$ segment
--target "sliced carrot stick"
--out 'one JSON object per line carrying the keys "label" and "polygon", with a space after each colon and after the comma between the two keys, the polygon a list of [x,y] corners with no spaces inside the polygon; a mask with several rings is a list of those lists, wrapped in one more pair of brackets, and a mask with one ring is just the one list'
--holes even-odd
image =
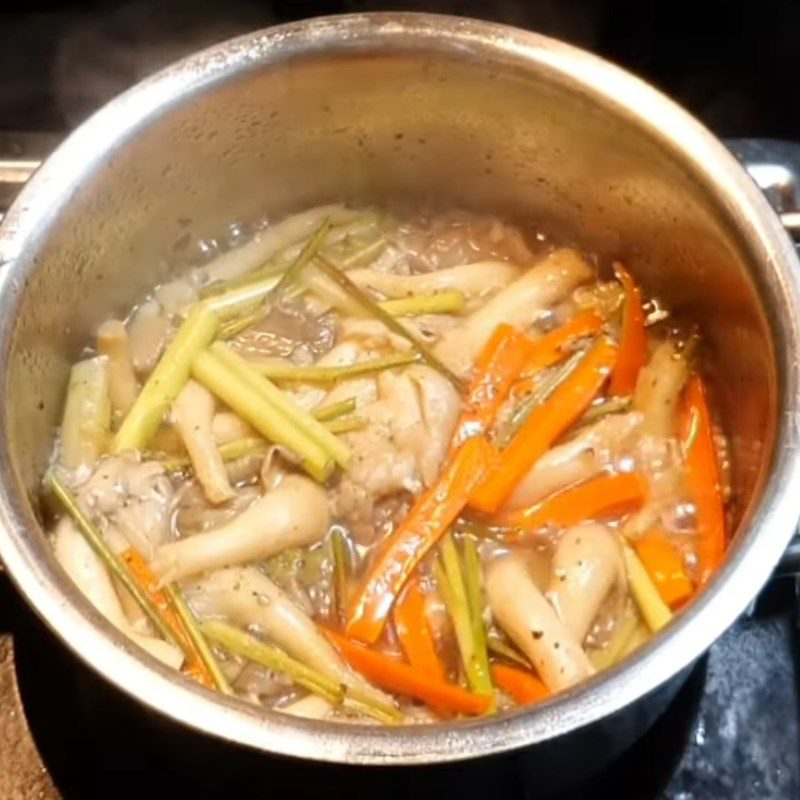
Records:
{"label": "sliced carrot stick", "polygon": [[[579,313],[564,325],[536,339],[532,343],[528,360],[525,366],[525,371],[538,371],[554,365],[563,359],[567,354],[565,348],[577,339],[599,331],[604,323],[604,318],[593,308]],[[513,386],[514,395],[528,394],[534,388],[534,378],[525,378]]]}
{"label": "sliced carrot stick", "polygon": [[183,623],[166,594],[159,587],[159,582],[142,555],[134,548],[129,548],[120,554],[120,558],[127,567],[134,579],[160,612],[166,624],[181,647],[187,655],[187,662],[184,667],[184,672],[210,688],[215,688],[216,684],[212,675],[204,663],[187,632]]}
{"label": "sliced carrot stick", "polygon": [[698,584],[705,584],[724,559],[726,537],[724,506],[720,485],[719,467],[713,435],[713,429],[706,398],[706,391],[700,376],[692,374],[683,393],[680,421],[680,435],[684,441],[691,435],[690,431],[695,427],[696,435],[687,455],[687,489],[696,509],[698,573]]}
{"label": "sliced carrot stick", "polygon": [[498,509],[524,475],[562,433],[566,431],[584,412],[604,383],[614,362],[616,348],[607,338],[601,338],[592,347],[574,370],[544,403],[534,409],[504,451],[500,452],[499,465],[470,495],[470,506],[491,514]]}
{"label": "sliced carrot stick", "polygon": [[512,385],[528,362],[534,342],[526,335],[510,325],[504,323],[499,325],[481,353],[476,363],[472,380],[464,404],[464,408],[456,428],[455,443],[466,437],[485,431],[494,419],[495,414],[507,397]]}
{"label": "sliced carrot stick", "polygon": [[493,701],[492,697],[472,693],[458,686],[447,683],[399,660],[346,638],[325,628],[323,632],[351,666],[370,681],[384,690],[421,700],[436,709],[442,709],[449,712],[476,715],[486,713]]}
{"label": "sliced carrot stick", "polygon": [[535,703],[548,697],[551,693],[544,683],[531,673],[526,671],[503,664],[494,664],[491,668],[492,677],[496,685],[517,702],[522,705]]}
{"label": "sliced carrot stick", "polygon": [[630,396],[634,391],[639,373],[647,360],[647,341],[645,329],[645,319],[642,304],[641,292],[632,277],[621,264],[614,264],[615,275],[622,285],[625,293],[625,302],[618,354],[609,382],[609,394],[613,396]]}
{"label": "sliced carrot stick", "polygon": [[617,475],[601,475],[578,485],[560,491],[527,508],[495,514],[491,519],[491,525],[519,528],[528,531],[534,531],[548,524],[566,527],[585,521],[605,518],[635,511],[644,504],[647,494],[647,484],[639,475],[626,473]]}
{"label": "sliced carrot stick", "polygon": [[683,604],[693,594],[693,586],[686,573],[679,553],[663,532],[657,529],[649,532],[635,542],[635,549],[642,563],[655,584],[664,601],[673,609]]}
{"label": "sliced carrot stick", "polygon": [[347,635],[367,643],[373,643],[378,639],[400,590],[426,552],[438,541],[465,506],[470,494],[494,463],[494,448],[482,437],[477,436],[468,439],[449,456],[442,473],[434,484],[419,497],[407,516],[392,535],[353,603],[348,618]]}
{"label": "sliced carrot stick", "polygon": [[437,653],[433,636],[427,620],[425,608],[426,604],[425,598],[420,590],[418,580],[412,576],[394,608],[394,620],[396,632],[405,656],[412,666],[441,681],[446,681],[445,668]]}

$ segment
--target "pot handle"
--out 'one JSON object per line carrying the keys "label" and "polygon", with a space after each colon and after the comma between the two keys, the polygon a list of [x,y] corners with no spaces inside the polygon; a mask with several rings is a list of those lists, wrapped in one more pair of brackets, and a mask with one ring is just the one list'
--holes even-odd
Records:
{"label": "pot handle", "polygon": [[[726,140],[725,144],[742,164],[762,191],[780,218],[787,231],[800,249],[800,143],[782,140],[738,138]],[[800,577],[800,533],[796,532],[776,569],[775,577]]]}

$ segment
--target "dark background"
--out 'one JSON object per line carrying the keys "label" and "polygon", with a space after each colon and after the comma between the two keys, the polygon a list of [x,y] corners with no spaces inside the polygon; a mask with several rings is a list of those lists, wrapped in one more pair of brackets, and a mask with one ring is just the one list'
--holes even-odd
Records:
{"label": "dark background", "polygon": [[503,21],[564,39],[603,55],[640,74],[679,100],[722,136],[764,136],[800,139],[800,107],[796,97],[800,79],[800,3],[783,0],[729,0],[725,2],[648,2],[644,0],[516,0],[412,0],[406,3],[359,0],[134,0],[69,3],[17,0],[6,4],[0,15],[0,130],[42,130],[59,132],[71,128],[107,99],[150,72],[195,49],[245,31],[293,19],[342,11],[411,10],[453,13]]}

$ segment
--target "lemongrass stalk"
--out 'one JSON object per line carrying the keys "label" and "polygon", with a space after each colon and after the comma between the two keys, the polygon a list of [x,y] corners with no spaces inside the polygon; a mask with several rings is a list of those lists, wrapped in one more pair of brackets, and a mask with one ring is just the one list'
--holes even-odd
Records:
{"label": "lemongrass stalk", "polygon": [[111,422],[111,404],[109,390],[109,371],[105,358],[92,358],[74,364],[71,370],[61,427],[59,461],[66,469],[73,470],[94,464],[107,447]]}
{"label": "lemongrass stalk", "polygon": [[250,386],[279,411],[283,416],[292,421],[295,426],[327,453],[343,468],[347,467],[351,455],[349,448],[310,414],[301,408],[289,397],[264,376],[259,374],[251,365],[221,342],[216,342],[209,350],[244,382]]}
{"label": "lemongrass stalk", "polygon": [[635,613],[630,613],[625,615],[618,625],[606,647],[588,652],[589,659],[597,671],[608,669],[619,661],[628,644],[641,622],[639,615]]}
{"label": "lemongrass stalk", "polygon": [[623,544],[623,553],[630,589],[644,620],[651,631],[656,632],[665,626],[672,619],[672,613],[664,601],[646,569],[636,554],[630,546]]}
{"label": "lemongrass stalk", "polygon": [[507,446],[517,432],[525,423],[535,408],[545,402],[570,375],[577,367],[586,354],[585,348],[575,353],[563,364],[554,370],[542,382],[530,396],[524,400],[511,416],[508,422],[504,427],[502,436],[498,437],[501,448]]}
{"label": "lemongrass stalk", "polygon": [[346,618],[347,598],[347,589],[349,570],[348,548],[341,529],[336,525],[331,532],[331,546],[334,568],[334,579],[336,610],[336,616],[341,624]]}
{"label": "lemongrass stalk", "polygon": [[225,340],[233,338],[257,322],[262,317],[262,310],[259,308],[254,311],[245,315],[240,318],[230,320],[223,324],[220,329],[218,338]]}
{"label": "lemongrass stalk", "polygon": [[272,263],[262,268],[226,282],[217,282],[206,285],[200,291],[199,295],[201,299],[212,299],[229,292],[260,283],[268,279],[273,279],[273,287],[280,276],[288,267],[289,263]]}
{"label": "lemongrass stalk", "polygon": [[493,691],[487,645],[487,636],[483,613],[485,603],[482,582],[483,577],[480,560],[475,541],[470,535],[463,538],[464,568],[464,582],[471,618],[475,655],[481,671],[486,677],[490,692]]}
{"label": "lemongrass stalk", "polygon": [[163,354],[124,420],[113,441],[112,452],[117,453],[127,450],[143,450],[162,421],[171,404],[188,381],[193,358],[211,343],[219,330],[219,317],[202,303],[192,310]]}
{"label": "lemongrass stalk", "polygon": [[135,580],[126,566],[110,548],[105,541],[101,533],[80,506],[77,500],[55,473],[51,472],[45,480],[79,531],[110,572],[126,589],[159,634],[169,643],[175,644],[175,640],[168,625],[155,605]]}
{"label": "lemongrass stalk", "polygon": [[325,423],[325,427],[332,433],[337,434],[341,434],[363,429],[368,424],[368,420],[364,416],[355,415],[350,417],[336,419]]}
{"label": "lemongrass stalk", "polygon": [[438,583],[453,623],[465,673],[470,687],[479,694],[492,694],[491,680],[476,652],[470,609],[456,547],[451,534],[447,532],[440,543],[441,567],[436,560],[435,565]]}
{"label": "lemongrass stalk", "polygon": [[385,250],[388,246],[388,241],[381,237],[367,243],[360,248],[354,250],[347,255],[339,256],[326,252],[326,256],[334,263],[344,270],[348,270],[359,267],[366,267],[378,258]]}
{"label": "lemongrass stalk", "polygon": [[491,652],[526,669],[533,669],[529,660],[517,650],[509,645],[499,637],[494,635],[487,636],[487,649]]}
{"label": "lemongrass stalk", "polygon": [[334,265],[319,253],[314,263],[320,270],[334,281],[352,297],[363,308],[386,326],[389,330],[408,341],[426,363],[439,372],[452,383],[461,394],[465,388],[464,382],[447,367],[431,350],[392,316]]}
{"label": "lemongrass stalk", "polygon": [[292,681],[336,705],[343,704],[384,722],[397,722],[402,720],[402,715],[394,707],[368,697],[362,692],[340,683],[292,658],[275,646],[267,644],[244,632],[225,623],[216,621],[207,621],[201,624],[201,629],[206,636],[226,648],[230,652],[270,669],[287,675]]}
{"label": "lemongrass stalk", "polygon": [[632,399],[629,395],[628,397],[612,397],[601,403],[590,406],[580,421],[581,425],[590,423],[609,415],[624,412],[630,409]]}
{"label": "lemongrass stalk", "polygon": [[277,362],[263,362],[259,363],[247,362],[258,373],[272,380],[280,380],[313,383],[336,383],[342,380],[411,364],[419,360],[418,353],[409,352],[338,366],[301,366]]}
{"label": "lemongrass stalk", "polygon": [[640,621],[633,633],[628,640],[619,656],[620,660],[626,658],[651,638],[651,632],[646,623]]}
{"label": "lemongrass stalk", "polygon": [[329,220],[325,219],[306,243],[298,255],[281,277],[274,290],[275,296],[280,296],[285,289],[295,283],[305,268],[312,260],[322,246],[332,226]]}
{"label": "lemongrass stalk", "polygon": [[[218,446],[218,451],[223,461],[232,461],[244,457],[264,454],[268,449],[269,445],[265,440],[259,437],[246,437],[230,441]],[[187,457],[169,459],[161,462],[165,470],[172,472],[192,468],[192,461]]]}
{"label": "lemongrass stalk", "polygon": [[221,456],[224,461],[230,461],[249,456],[262,454],[268,449],[269,445],[265,440],[257,437],[245,437],[240,439],[235,440],[219,445],[218,450]]}
{"label": "lemongrass stalk", "polygon": [[259,307],[265,298],[275,289],[279,282],[280,276],[276,274],[267,276],[258,280],[246,283],[240,287],[225,291],[220,294],[208,298],[199,304],[213,311],[223,320],[230,320],[235,319],[243,313],[254,313]]}
{"label": "lemongrass stalk", "polygon": [[318,421],[328,421],[349,413],[355,410],[357,405],[356,397],[352,397],[334,404],[317,406],[311,413]]}
{"label": "lemongrass stalk", "polygon": [[285,447],[297,455],[308,473],[320,482],[324,482],[330,475],[334,467],[333,460],[329,452],[297,426],[292,416],[279,409],[260,392],[214,353],[210,351],[204,351],[196,356],[191,366],[192,374],[195,379],[229,406],[268,440]]}
{"label": "lemongrass stalk", "polygon": [[447,290],[428,295],[420,295],[382,301],[377,304],[385,311],[396,317],[410,317],[428,314],[462,314],[466,308],[466,299],[464,293],[458,290]]}
{"label": "lemongrass stalk", "polygon": [[221,669],[204,635],[200,629],[193,613],[186,602],[180,589],[177,585],[168,585],[164,587],[164,591],[182,622],[187,635],[192,643],[199,658],[207,669],[219,691],[228,695],[235,694]]}

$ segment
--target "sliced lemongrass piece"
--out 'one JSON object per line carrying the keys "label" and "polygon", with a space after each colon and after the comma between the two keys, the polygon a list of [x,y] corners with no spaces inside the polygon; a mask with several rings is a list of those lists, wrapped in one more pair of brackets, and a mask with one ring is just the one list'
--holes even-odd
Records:
{"label": "sliced lemongrass piece", "polygon": [[396,317],[405,317],[418,316],[426,314],[462,314],[466,308],[466,299],[463,292],[456,290],[447,290],[428,295],[420,295],[381,301],[378,304],[383,310]]}
{"label": "sliced lemongrass piece", "polygon": [[126,566],[108,546],[101,533],[81,507],[76,498],[52,470],[46,478],[46,484],[50,487],[64,509],[70,517],[78,530],[115,578],[123,585],[157,631],[168,643],[175,644],[175,639],[168,625],[156,607],[135,580]]}
{"label": "sliced lemongrass piece", "polygon": [[258,373],[272,380],[279,380],[312,383],[335,383],[341,380],[407,365],[411,364],[419,360],[419,355],[413,352],[409,352],[338,366],[299,366],[285,363],[273,362],[246,362]]}
{"label": "sliced lemongrass piece", "polygon": [[323,697],[335,705],[343,704],[384,722],[402,722],[402,715],[398,710],[391,706],[368,697],[362,692],[340,683],[305,665],[291,657],[278,648],[260,641],[254,637],[226,623],[215,621],[205,621],[200,628],[206,636],[224,647],[231,652],[268,668],[285,674],[299,685]]}
{"label": "sliced lemongrass piece", "polygon": [[427,364],[442,374],[462,394],[465,388],[465,383],[446,366],[428,347],[412,334],[405,327],[353,282],[340,270],[322,255],[318,254],[313,264],[334,281],[343,289],[363,308],[387,327],[390,331],[407,340]]}
{"label": "sliced lemongrass piece", "polygon": [[197,654],[210,674],[218,690],[226,695],[233,695],[234,693],[211,650],[205,637],[199,627],[196,618],[186,602],[179,587],[175,585],[168,585],[164,587],[164,591],[182,622],[187,635],[196,649]]}
{"label": "sliced lemongrass piece", "polygon": [[324,405],[324,400],[322,405],[318,406],[312,411],[312,415],[319,421],[328,421],[347,414],[355,410],[358,402],[354,396],[345,400],[329,405]]}
{"label": "sliced lemongrass piece", "polygon": [[115,436],[112,447],[114,454],[127,450],[143,450],[163,420],[171,404],[183,388],[189,377],[193,358],[211,343],[219,330],[219,319],[215,313],[200,303],[190,313],[164,352],[129,411]]}
{"label": "sliced lemongrass piece", "polygon": [[509,645],[502,639],[495,635],[487,635],[487,646],[488,650],[496,655],[501,657],[526,669],[531,670],[532,666],[529,660],[517,650]]}
{"label": "sliced lemongrass piece", "polygon": [[350,449],[313,416],[299,406],[267,378],[259,373],[244,359],[232,351],[223,342],[216,342],[209,350],[213,354],[244,382],[260,395],[295,426],[335,460],[343,468],[347,467],[350,457]]}
{"label": "sliced lemongrass piece", "polygon": [[211,351],[204,351],[196,356],[192,364],[192,374],[195,379],[229,406],[268,440],[281,445],[296,454],[306,471],[319,482],[324,482],[330,475],[334,467],[333,456],[297,425],[293,416],[278,408],[271,402],[254,386]]}
{"label": "sliced lemongrass piece", "polygon": [[357,415],[337,419],[325,423],[326,428],[332,433],[339,434],[350,432],[363,429],[368,423],[367,418]]}

